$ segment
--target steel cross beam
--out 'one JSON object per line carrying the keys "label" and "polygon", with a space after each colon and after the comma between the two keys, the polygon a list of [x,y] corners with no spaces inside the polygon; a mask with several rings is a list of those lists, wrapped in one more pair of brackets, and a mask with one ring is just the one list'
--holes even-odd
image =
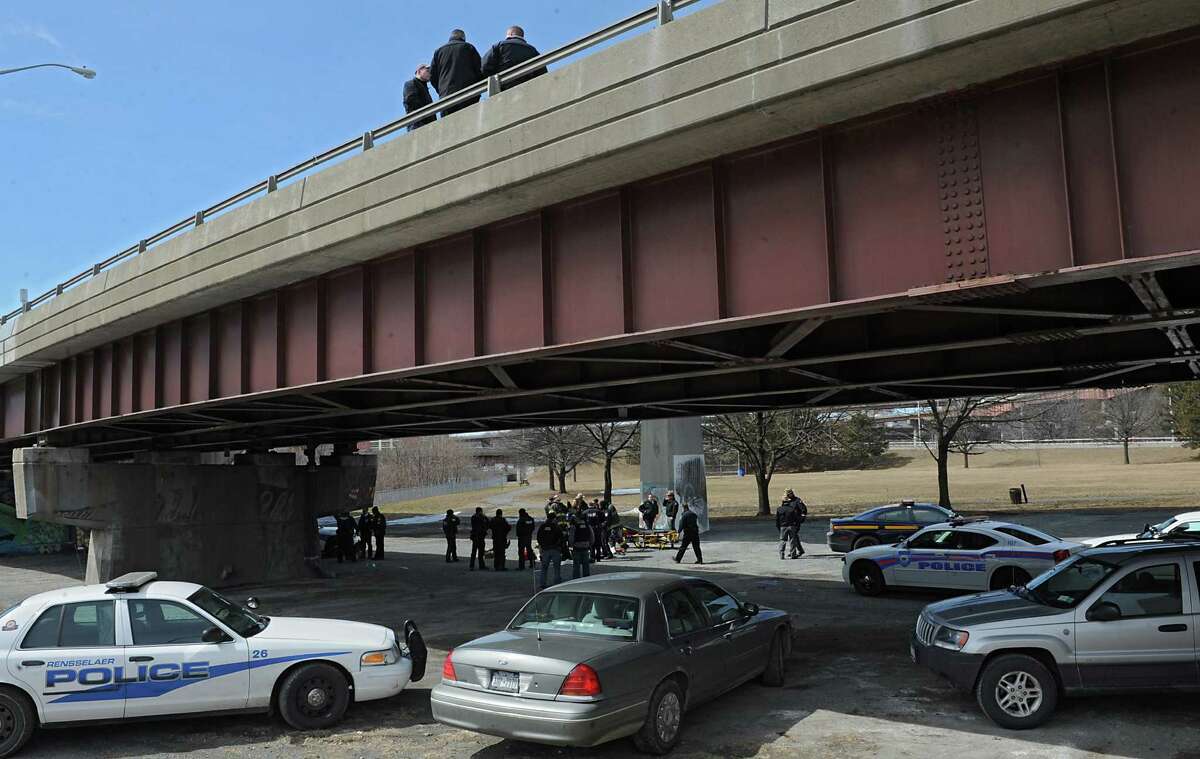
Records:
{"label": "steel cross beam", "polygon": [[[1154,271],[1124,279],[1150,314],[1172,311],[1172,306],[1170,300],[1163,290]],[[1185,326],[1168,326],[1161,330],[1173,347],[1177,355],[1196,355],[1196,347]],[[1194,359],[1186,363],[1194,375],[1200,377],[1200,364]]]}

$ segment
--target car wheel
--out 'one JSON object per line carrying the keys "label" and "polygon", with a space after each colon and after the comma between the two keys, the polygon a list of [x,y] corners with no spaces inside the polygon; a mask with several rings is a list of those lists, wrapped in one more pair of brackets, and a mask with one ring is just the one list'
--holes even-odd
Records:
{"label": "car wheel", "polygon": [[349,704],[349,688],[345,675],[332,665],[321,663],[312,663],[301,666],[287,675],[280,688],[278,696],[278,707],[280,714],[289,725],[298,730],[313,730],[330,728],[341,720]]}
{"label": "car wheel", "polygon": [[768,652],[766,666],[761,676],[761,682],[765,685],[773,687],[780,687],[784,684],[786,673],[786,657],[784,633],[782,630],[775,632]]}
{"label": "car wheel", "polygon": [[852,566],[850,576],[853,587],[861,595],[871,597],[880,595],[886,588],[886,583],[882,572],[874,562],[861,559]]}
{"label": "car wheel", "polygon": [[989,586],[989,590],[1003,590],[1013,586],[1021,586],[1029,582],[1031,578],[1027,572],[1017,567],[1004,567],[995,571],[992,576]]}
{"label": "car wheel", "polygon": [[30,739],[37,721],[37,717],[32,703],[22,693],[11,688],[0,687],[0,757],[7,757],[19,751]]}
{"label": "car wheel", "polygon": [[646,721],[634,738],[635,747],[641,752],[656,755],[663,755],[669,753],[679,741],[684,710],[684,693],[678,682],[669,678],[658,685],[651,697]]}
{"label": "car wheel", "polygon": [[861,548],[880,545],[879,539],[873,536],[864,536],[856,539],[852,546],[852,550],[857,550]]}
{"label": "car wheel", "polygon": [[1043,664],[1033,657],[1014,654],[999,657],[987,665],[980,677],[976,687],[976,698],[982,710],[997,725],[1011,729],[1027,729],[1039,726],[1049,719],[1056,707],[1058,698],[1058,685],[1053,675]]}

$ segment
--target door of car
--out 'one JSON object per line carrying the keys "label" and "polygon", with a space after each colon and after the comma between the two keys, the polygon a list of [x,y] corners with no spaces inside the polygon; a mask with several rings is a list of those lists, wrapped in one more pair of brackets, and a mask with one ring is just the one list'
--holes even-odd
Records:
{"label": "door of car", "polygon": [[39,698],[46,723],[86,720],[118,719],[123,716],[125,692],[121,682],[126,663],[124,649],[116,643],[114,600],[102,600],[50,605],[39,614],[18,645],[11,649],[8,656],[8,669],[11,675],[25,684]]}
{"label": "door of car", "polygon": [[663,593],[662,602],[667,622],[670,642],[691,683],[690,692],[696,702],[712,697],[722,690],[727,677],[727,667],[732,645],[724,636],[725,629],[711,624],[709,616],[701,604],[686,589],[679,588]]}
{"label": "door of car", "polygon": [[722,634],[730,643],[730,657],[727,663],[728,685],[732,685],[765,661],[767,653],[763,642],[764,632],[751,622],[751,617],[745,613],[740,603],[730,594],[712,583],[696,581],[689,583],[689,589],[700,604],[704,606],[713,624],[722,628]]}
{"label": "door of car", "polygon": [[915,587],[949,587],[950,579],[942,569],[946,553],[954,548],[955,540],[954,530],[948,529],[928,529],[913,536],[897,552],[895,564],[891,566],[892,577],[890,581],[897,585]]}
{"label": "door of car", "polygon": [[949,557],[947,573],[952,579],[955,588],[974,590],[988,590],[990,572],[996,567],[997,559],[989,555],[989,551],[997,546],[998,540],[990,535],[970,529],[956,529],[955,549]]}
{"label": "door of car", "polygon": [[1084,688],[1118,688],[1194,687],[1200,685],[1200,672],[1197,668],[1194,622],[1194,580],[1181,557],[1162,557],[1126,570],[1108,583],[1105,589],[1078,607],[1075,624],[1076,662]]}
{"label": "door of car", "polygon": [[[141,598],[131,597],[124,600],[131,646],[127,648],[129,668],[138,675],[138,682],[127,687],[125,717],[139,717],[245,708],[247,703],[249,687],[249,648],[246,640],[204,615],[192,606],[179,600]],[[222,633],[217,637],[208,632],[214,628]]]}

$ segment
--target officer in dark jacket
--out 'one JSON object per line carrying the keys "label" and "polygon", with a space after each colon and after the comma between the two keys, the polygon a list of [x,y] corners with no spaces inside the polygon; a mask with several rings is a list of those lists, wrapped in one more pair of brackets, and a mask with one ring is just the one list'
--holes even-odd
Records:
{"label": "officer in dark jacket", "polygon": [[800,527],[807,519],[807,508],[803,501],[796,496],[793,490],[788,489],[776,513],[776,519],[777,525],[780,529],[780,559],[784,558],[785,547],[790,549],[790,558],[799,559],[804,553],[800,538]]}
{"label": "officer in dark jacket", "polygon": [[508,543],[507,535],[510,527],[501,510],[497,509],[495,515],[489,522],[489,526],[492,536],[492,546],[495,570],[506,571],[505,554]]}
{"label": "officer in dark jacket", "polygon": [[[539,55],[538,50],[524,39],[524,29],[515,25],[508,28],[506,39],[492,46],[482,59],[481,70],[485,77],[494,75],[515,67]],[[545,67],[540,67],[512,81],[502,82],[501,89],[506,90],[548,72]]]}
{"label": "officer in dark jacket", "polygon": [[533,534],[536,525],[534,518],[527,513],[526,509],[520,508],[516,524],[516,532],[518,544],[518,569],[524,569],[527,559],[531,570],[536,568],[536,558],[533,552],[532,545]]}
{"label": "officer in dark jacket", "polygon": [[[371,522],[370,522],[374,539],[374,545],[375,549],[374,558],[379,561],[384,559],[384,539],[386,535],[387,525],[386,519],[381,513],[377,507],[372,507]],[[368,555],[371,549],[368,546]]]}
{"label": "officer in dark jacket", "polygon": [[457,537],[457,531],[461,520],[455,515],[452,509],[448,509],[441,523],[444,536],[447,544],[445,557],[446,563],[458,561],[456,541]]}
{"label": "officer in dark jacket", "polygon": [[561,566],[563,555],[562,548],[565,538],[557,519],[548,519],[538,527],[536,535],[541,556],[540,569],[538,577],[539,589],[547,588],[547,570],[552,565],[554,570],[553,581],[550,585],[558,584],[562,581],[561,574]]}
{"label": "officer in dark jacket", "polygon": [[609,558],[613,557],[613,547],[619,550],[624,538],[620,515],[615,505],[610,502],[607,507],[606,514],[606,528],[607,532],[606,551]]}
{"label": "officer in dark jacket", "polygon": [[355,545],[356,523],[352,516],[348,512],[343,512],[336,517],[336,536],[338,549],[337,556],[338,563],[342,563],[346,559],[352,562],[356,561],[356,550]]}
{"label": "officer in dark jacket", "polygon": [[[445,98],[478,82],[483,78],[479,53],[474,46],[466,42],[465,32],[456,28],[451,32],[449,41],[435,51],[431,59],[430,70],[431,81],[440,98]],[[478,103],[480,98],[476,96],[461,104],[441,110],[442,117]]]}
{"label": "officer in dark jacket", "polygon": [[584,513],[584,519],[592,531],[591,562],[600,562],[603,556],[603,549],[605,542],[605,524],[607,520],[606,514],[601,505],[598,498],[594,498]]}
{"label": "officer in dark jacket", "polygon": [[[410,113],[426,106],[431,105],[433,101],[428,88],[428,83],[431,77],[430,67],[426,64],[422,64],[416,68],[414,77],[405,83],[403,91],[403,103],[406,113]],[[407,126],[408,132],[436,121],[435,114]]]}
{"label": "officer in dark jacket", "polygon": [[368,509],[364,508],[357,522],[357,531],[360,541],[357,548],[362,558],[368,559],[372,558],[371,538],[373,533],[372,522]]}
{"label": "officer in dark jacket", "polygon": [[469,563],[469,569],[473,572],[477,556],[480,569],[487,570],[485,559],[486,546],[485,542],[488,531],[489,522],[481,507],[476,507],[475,512],[470,521],[471,529],[470,536],[472,547]]}
{"label": "officer in dark jacket", "polygon": [[679,530],[682,535],[682,541],[674,560],[677,564],[681,562],[687,547],[692,546],[696,558],[696,564],[703,564],[699,532],[698,517],[696,513],[692,511],[689,504],[685,502],[679,525]]}
{"label": "officer in dark jacket", "polygon": [[676,530],[676,519],[679,508],[679,504],[673,489],[665,494],[662,504],[663,511],[668,521],[668,529]]}

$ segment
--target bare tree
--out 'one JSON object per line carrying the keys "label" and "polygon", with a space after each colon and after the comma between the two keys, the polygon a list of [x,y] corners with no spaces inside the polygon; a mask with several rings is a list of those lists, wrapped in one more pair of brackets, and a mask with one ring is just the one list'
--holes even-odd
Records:
{"label": "bare tree", "polygon": [[556,488],[556,476],[558,493],[566,493],[565,477],[581,464],[594,458],[594,445],[591,436],[579,426],[552,426],[543,428],[522,431],[514,440],[512,448],[515,454],[532,463],[537,461],[548,468],[551,491]]}
{"label": "bare tree", "polygon": [[988,402],[985,398],[966,397],[953,399],[927,401],[926,404],[933,419],[932,429],[933,441],[922,439],[927,451],[936,461],[939,492],[939,505],[945,508],[951,508],[949,489],[948,463],[956,439],[975,413]]}
{"label": "bare tree", "polygon": [[811,409],[796,409],[720,415],[706,418],[702,425],[711,449],[736,451],[747,466],[754,474],[758,491],[758,516],[769,516],[771,512],[769,493],[769,484],[779,465],[796,451],[810,444],[812,437],[822,426],[822,416]]}
{"label": "bare tree", "polygon": [[479,470],[472,450],[466,442],[446,436],[427,437],[399,439],[392,442],[392,447],[381,449],[377,457],[378,487],[384,489],[413,487],[427,485],[437,485],[470,480]]}
{"label": "bare tree", "polygon": [[614,458],[633,443],[640,433],[640,422],[630,424],[626,422],[608,422],[597,424],[586,424],[582,426],[595,443],[595,449],[603,459],[604,471],[604,503],[610,503],[612,495],[612,463]]}
{"label": "bare tree", "polygon": [[1159,408],[1158,398],[1152,390],[1145,388],[1136,388],[1118,393],[1103,403],[1102,414],[1106,425],[1112,429],[1114,437],[1121,441],[1123,449],[1124,464],[1130,464],[1129,444],[1133,438],[1146,434],[1152,429],[1158,420]]}

